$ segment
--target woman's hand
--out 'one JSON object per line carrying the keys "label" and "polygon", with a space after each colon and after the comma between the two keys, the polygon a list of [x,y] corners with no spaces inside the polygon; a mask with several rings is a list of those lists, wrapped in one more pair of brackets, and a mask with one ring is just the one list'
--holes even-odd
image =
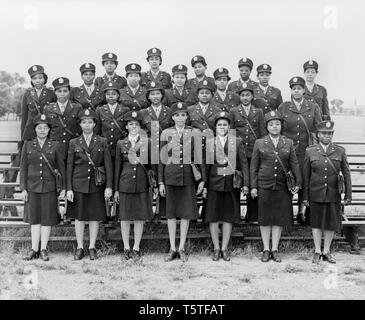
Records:
{"label": "woman's hand", "polygon": [[106,188],[104,194],[105,199],[108,200],[112,197],[112,189],[110,188]]}
{"label": "woman's hand", "polygon": [[258,192],[257,188],[252,188],[250,193],[252,198],[256,198],[258,196]]}
{"label": "woman's hand", "polygon": [[65,198],[66,192],[67,191],[63,189],[62,191],[61,189],[61,191],[58,198],[60,200],[64,200]]}
{"label": "woman's hand", "polygon": [[304,200],[301,202],[305,205],[303,206],[309,207],[310,205],[308,200]]}
{"label": "woman's hand", "polygon": [[119,191],[115,191],[114,194],[114,200],[118,205],[119,203]]}
{"label": "woman's hand", "polygon": [[205,199],[207,199],[207,193],[208,195],[207,188],[204,187],[202,193],[202,197]]}
{"label": "woman's hand", "polygon": [[160,184],[159,187],[159,192],[162,197],[166,197],[166,193],[165,186],[164,184]]}
{"label": "woman's hand", "polygon": [[246,186],[245,185],[242,189],[243,196],[246,196],[249,192],[249,188]]}
{"label": "woman's hand", "polygon": [[292,190],[291,191],[292,194],[294,195],[295,194],[299,191],[299,187],[298,186],[294,186],[296,187]]}
{"label": "woman's hand", "polygon": [[198,195],[202,193],[204,186],[204,181],[201,181],[198,186],[197,190],[196,195]]}
{"label": "woman's hand", "polygon": [[157,187],[154,187],[153,190],[153,198],[154,200],[157,199],[159,192]]}
{"label": "woman's hand", "polygon": [[74,194],[72,190],[68,190],[66,196],[68,201],[73,202],[74,198]]}
{"label": "woman's hand", "polygon": [[21,199],[25,202],[29,201],[28,200],[28,194],[26,190],[23,190],[21,193]]}

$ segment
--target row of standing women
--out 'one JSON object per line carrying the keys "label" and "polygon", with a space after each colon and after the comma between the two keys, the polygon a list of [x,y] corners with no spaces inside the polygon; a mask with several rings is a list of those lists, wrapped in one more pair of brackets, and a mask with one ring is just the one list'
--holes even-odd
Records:
{"label": "row of standing women", "polygon": [[[333,121],[322,122],[323,114],[318,105],[304,98],[307,85],[301,77],[293,77],[289,83],[292,93],[292,100],[271,108],[269,99],[255,98],[255,91],[265,90],[268,97],[281,91],[266,85],[272,69],[269,65],[258,66],[258,76],[267,79],[254,86],[248,81],[232,82],[228,87],[235,88],[237,94],[226,90],[230,77],[224,67],[214,72],[215,82],[204,76],[188,82],[191,87],[185,87],[187,68],[181,64],[173,68],[174,89],[164,90],[164,80],[156,82],[156,75],[153,71],[153,60],[161,61],[161,52],[154,47],[147,53],[152,71],[141,77],[141,67],[135,63],[126,66],[127,88],[120,89],[117,79],[98,78],[94,85],[95,67],[91,64],[84,64],[80,69],[86,85],[70,90],[68,78],[57,78],[53,83],[57,101],[41,109],[40,101],[44,94],[46,77],[42,66],[32,66],[29,71],[34,88],[25,93],[28,115],[26,123],[22,126],[23,140],[28,140],[35,133],[37,137],[24,143],[21,160],[21,186],[26,203],[24,219],[32,224],[32,249],[27,257],[48,260],[47,245],[51,226],[57,223],[56,193],[58,188],[60,199],[66,196],[69,202],[68,215],[74,219],[78,246],[74,259],[83,259],[83,234],[85,221],[89,221],[90,242],[89,253],[91,260],[96,258],[95,245],[99,224],[105,217],[104,199],[113,198],[118,203],[125,259],[140,258],[141,252],[139,246],[143,231],[143,222],[152,218],[152,194],[159,195],[160,208],[167,216],[171,250],[166,260],[188,259],[184,249],[190,220],[198,217],[196,195],[202,193],[204,198],[204,221],[209,223],[214,246],[213,260],[230,260],[227,248],[233,224],[240,220],[240,189],[248,197],[248,219],[259,221],[264,247],[262,261],[281,261],[277,250],[282,227],[292,224],[292,194],[300,192],[300,202],[312,208],[310,215],[316,249],[313,261],[318,262],[320,258],[335,262],[328,249],[334,232],[340,226],[339,209],[340,194],[333,191],[338,172],[342,170],[346,186],[345,201],[351,201],[351,182],[344,149],[331,143]],[[166,161],[140,161],[142,150],[156,145],[167,152],[164,156]],[[194,159],[196,144],[194,132],[202,132],[203,159]],[[206,67],[204,58],[197,56],[192,59],[193,68]],[[133,219],[135,241],[132,251],[129,245],[130,223]],[[315,61],[308,61],[303,68],[316,74],[318,67]],[[111,61],[115,64],[115,55],[107,54],[102,57],[107,71]],[[176,218],[180,218],[180,244],[176,251]],[[240,69],[247,69],[252,70],[252,60],[240,59]],[[286,177],[289,171],[293,172],[295,182],[289,192]],[[317,130],[320,143],[308,148],[309,141]],[[190,160],[198,165],[186,164],[185,146],[190,145]],[[218,222],[223,222],[223,241],[219,246]],[[167,161],[172,157],[171,148],[178,150],[177,163]],[[86,96],[84,105],[70,102],[71,97],[79,99]],[[92,98],[93,93],[95,98],[105,103],[95,109]],[[325,230],[325,247],[321,252],[321,230]],[[174,100],[176,92],[181,96],[185,92],[187,101]],[[318,171],[329,171],[325,183]],[[149,79],[144,89],[140,86],[141,78]],[[145,101],[137,98],[138,91],[144,91]],[[321,189],[313,199],[313,188]],[[173,100],[171,108],[162,103]],[[206,158],[210,153],[213,161],[208,163]],[[334,162],[333,168],[328,166],[329,158]],[[157,178],[158,185],[153,183],[152,175]],[[236,135],[229,134],[229,129],[234,129]],[[272,232],[272,247],[268,246]],[[141,128],[147,131],[147,136],[142,134]],[[100,86],[102,79],[107,80]],[[220,98],[222,103],[215,102]]]}

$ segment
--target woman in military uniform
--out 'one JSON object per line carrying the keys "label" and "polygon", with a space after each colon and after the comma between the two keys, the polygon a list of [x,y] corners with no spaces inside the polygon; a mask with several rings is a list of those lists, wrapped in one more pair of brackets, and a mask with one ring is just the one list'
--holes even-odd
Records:
{"label": "woman in military uniform", "polygon": [[57,98],[53,90],[48,88],[45,86],[47,82],[48,78],[44,71],[44,67],[39,65],[34,65],[28,69],[28,73],[31,79],[31,86],[33,87],[27,89],[24,94],[22,99],[21,110],[21,140],[23,141],[30,140],[35,138],[34,125],[33,118],[39,115],[44,113],[44,107],[50,103],[55,102]]}
{"label": "woman in military uniform", "polygon": [[99,228],[99,222],[106,219],[105,200],[107,200],[112,196],[113,176],[113,171],[110,154],[106,138],[101,137],[93,133],[94,128],[96,124],[97,115],[93,110],[85,109],[80,112],[80,125],[83,133],[78,137],[71,140],[69,145],[67,163],[67,200],[69,201],[67,214],[69,218],[75,219],[75,229],[77,241],[77,249],[74,256],[75,261],[84,258],[83,239],[85,223],[89,222],[89,251],[90,259],[94,260],[97,258],[95,246]]}
{"label": "woman in military uniform", "polygon": [[[36,137],[31,141],[26,141],[22,150],[20,166],[20,186],[22,199],[25,201],[24,212],[24,221],[31,224],[32,247],[25,259],[30,260],[40,257],[43,261],[48,261],[47,246],[52,226],[59,224],[57,193],[57,186],[60,192],[58,199],[63,199],[65,196],[66,178],[65,171],[65,166],[58,142],[50,140],[48,136],[50,129],[50,122],[44,114],[35,117],[34,122]],[[56,182],[56,169],[61,176],[58,186]],[[39,242],[41,242],[41,247],[39,253]]]}
{"label": "woman in military uniform", "polygon": [[268,84],[270,80],[272,70],[271,66],[267,64],[262,64],[257,67],[257,77],[259,81],[258,85],[254,86],[254,97],[258,99],[262,99],[265,103],[262,105],[264,114],[265,114],[272,110],[276,111],[277,109],[283,101],[280,90]]}
{"label": "woman in military uniform", "polygon": [[[130,111],[125,115],[126,127],[128,131],[128,136],[124,139],[118,141],[116,153],[116,161],[114,175],[114,199],[119,205],[119,217],[121,221],[121,231],[124,247],[123,257],[127,260],[131,258],[138,259],[141,257],[140,244],[143,232],[143,228],[145,220],[151,220],[153,216],[152,203],[152,190],[157,197],[157,185],[149,187],[148,171],[153,168],[155,176],[157,175],[157,163],[154,167],[150,165],[150,142],[147,136],[140,135],[140,131],[142,123],[142,118],[140,112],[134,111]],[[134,242],[133,251],[130,250],[129,238],[131,221],[133,221],[134,227]]]}
{"label": "woman in military uniform", "polygon": [[150,66],[150,70],[142,73],[141,78],[141,85],[144,86],[148,85],[152,81],[156,82],[160,82],[164,90],[165,89],[169,89],[172,87],[171,80],[171,75],[166,72],[159,69],[162,63],[162,53],[160,49],[156,48],[152,48],[147,51],[147,57],[146,59]]}
{"label": "woman in military uniform", "polygon": [[[214,246],[213,261],[218,261],[221,255],[226,262],[230,260],[227,248],[230,239],[233,223],[240,223],[240,197],[242,188],[245,196],[249,191],[249,173],[246,156],[242,140],[229,133],[230,127],[230,119],[228,113],[222,112],[216,116],[215,125],[215,138],[211,139],[207,142],[208,161],[206,165],[207,175],[207,187],[204,189],[203,196],[207,198],[207,204],[204,222],[209,223],[211,236]],[[242,174],[242,184],[234,185],[234,175],[236,169]],[[222,245],[220,250],[218,229],[219,223],[223,223]]]}
{"label": "woman in military uniform", "polygon": [[105,99],[107,103],[104,105],[98,107],[96,111],[97,115],[97,124],[95,130],[96,134],[100,135],[106,138],[108,143],[109,149],[111,155],[113,167],[115,162],[116,146],[119,139],[123,139],[127,133],[125,127],[124,116],[130,109],[117,102],[120,96],[118,88],[117,83],[113,82],[108,82],[100,89],[103,91]]}
{"label": "woman in military uniform", "polygon": [[[170,261],[180,257],[184,261],[188,260],[185,251],[185,244],[190,220],[198,217],[197,197],[202,191],[206,180],[204,164],[202,164],[201,150],[195,150],[195,144],[199,145],[200,134],[201,133],[197,130],[185,125],[188,117],[188,112],[185,105],[180,102],[172,106],[172,118],[174,122],[174,126],[163,131],[161,137],[161,157],[158,172],[159,191],[161,196],[166,197],[166,213],[168,221],[168,227],[170,243],[170,251],[166,261]],[[180,242],[178,251],[176,251],[175,241],[176,233],[176,219],[181,218],[180,225]],[[196,190],[196,183],[199,185]]]}
{"label": "woman in military uniform", "polygon": [[95,77],[95,69],[96,71],[95,65],[90,63],[86,63],[80,66],[80,70],[83,83],[80,87],[75,87],[71,89],[70,98],[71,102],[77,103],[81,105],[83,109],[91,109],[95,111],[98,106],[103,103],[104,99],[103,94],[99,87],[95,85],[94,81]]}
{"label": "woman in military uniform", "polygon": [[[230,112],[231,124],[231,128],[236,130],[236,135],[241,138],[245,147],[246,154],[249,167],[250,169],[250,166],[253,148],[256,140],[266,135],[263,112],[261,108],[256,108],[253,104],[254,95],[253,97],[254,87],[250,84],[243,83],[238,91],[237,90],[240,100],[240,105],[231,109]],[[253,199],[248,194],[246,198],[247,202],[247,210],[245,218],[247,222],[253,222],[258,220],[258,204],[257,199]]]}
{"label": "woman in military uniform", "polygon": [[70,100],[70,86],[69,79],[64,77],[55,79],[52,83],[57,97],[57,102],[52,103],[45,107],[44,113],[50,118],[51,124],[50,139],[60,142],[64,157],[66,160],[69,140],[80,135],[81,131],[79,124],[79,113],[82,109],[81,105],[77,103],[72,103]]}
{"label": "woman in military uniform", "polygon": [[320,109],[322,116],[322,120],[330,120],[330,113],[328,101],[327,96],[327,91],[325,87],[315,83],[315,79],[318,73],[318,64],[315,60],[310,60],[305,62],[303,66],[305,79],[306,80],[304,98],[313,103],[317,103]]}
{"label": "woman in military uniform", "polygon": [[118,89],[121,89],[127,86],[127,82],[125,78],[121,76],[117,75],[115,71],[118,65],[118,58],[116,54],[110,52],[108,53],[104,53],[102,56],[102,64],[105,69],[106,72],[103,77],[97,77],[94,84],[100,88],[107,82],[108,82],[112,81],[117,83],[118,87]]}
{"label": "woman in military uniform", "polygon": [[[352,198],[351,193],[352,188],[350,171],[345,150],[344,148],[332,143],[334,121],[325,121],[318,124],[317,135],[320,143],[306,148],[304,163],[304,186],[303,203],[311,208],[311,212],[310,223],[312,230],[315,248],[315,252],[313,258],[313,263],[319,263],[321,258],[325,261],[332,263],[336,262],[330,251],[331,243],[335,232],[340,232],[342,216],[341,211],[341,192],[345,192],[344,201],[345,205],[349,204]],[[344,183],[344,190],[339,190],[338,176],[342,172]],[[321,247],[322,234],[324,237],[324,246],[322,252]]]}
{"label": "woman in military uniform", "polygon": [[242,84],[250,85],[254,87],[258,85],[258,83],[252,80],[250,77],[253,67],[253,61],[249,58],[241,58],[238,63],[239,72],[241,77],[237,80],[232,82],[228,85],[228,91],[234,92],[238,94],[239,89],[242,88]]}
{"label": "woman in military uniform", "polygon": [[187,83],[188,79],[187,80],[188,68],[184,65],[180,64],[176,65],[172,68],[172,75],[173,88],[171,89],[165,90],[165,97],[164,102],[169,108],[173,104],[179,102],[184,102],[189,106],[194,104],[198,101],[196,92],[188,87]]}
{"label": "woman in military uniform", "polygon": [[[271,258],[276,262],[282,262],[278,252],[278,247],[283,227],[290,227],[293,223],[293,218],[292,195],[296,193],[302,185],[302,178],[292,140],[280,134],[282,127],[282,118],[277,112],[271,111],[265,115],[265,123],[269,134],[261,139],[256,140],[252,155],[250,171],[250,179],[251,195],[253,198],[258,197],[258,218],[264,249],[262,257],[262,262],[268,262]],[[295,186],[287,186],[286,173],[291,171],[295,179]],[[270,253],[270,234],[272,234],[272,247]]]}
{"label": "woman in military uniform", "polygon": [[[315,134],[317,125],[321,122],[321,113],[318,105],[309,101],[304,98],[305,86],[305,80],[300,77],[294,77],[290,79],[289,84],[291,91],[291,101],[284,102],[279,106],[278,111],[283,120],[283,125],[282,134],[287,137],[293,140],[295,150],[301,171],[303,173],[304,156],[306,148],[314,142],[313,135]],[[304,224],[309,224],[310,213],[308,209],[304,218],[303,214],[299,211],[297,218],[298,222]],[[300,206],[303,200],[302,196],[303,190],[301,189],[298,195],[298,205]]]}
{"label": "woman in military uniform", "polygon": [[229,112],[231,108],[236,107],[240,104],[240,100],[239,96],[235,93],[227,90],[227,86],[231,78],[227,69],[225,68],[220,68],[215,70],[213,74],[215,80],[215,84],[217,88],[216,92],[214,94],[213,101],[220,107],[222,111]]}
{"label": "woman in military uniform", "polygon": [[129,64],[125,67],[127,82],[127,86],[120,91],[120,102],[131,110],[139,110],[147,108],[149,104],[146,97],[146,89],[140,85],[141,77],[141,66],[135,63]]}
{"label": "woman in military uniform", "polygon": [[215,83],[213,78],[206,75],[207,65],[205,58],[203,56],[197,55],[198,56],[194,56],[191,60],[191,66],[193,67],[196,77],[188,80],[187,87],[194,91],[196,91],[198,87],[203,81],[207,81],[214,92],[216,89]]}

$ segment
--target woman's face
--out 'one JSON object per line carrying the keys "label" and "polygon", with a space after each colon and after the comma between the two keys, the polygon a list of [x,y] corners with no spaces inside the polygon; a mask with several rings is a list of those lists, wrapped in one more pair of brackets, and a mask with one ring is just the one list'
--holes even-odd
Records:
{"label": "woman's face", "polygon": [[250,78],[251,70],[248,66],[241,66],[239,69],[241,79],[244,81],[246,81]]}
{"label": "woman's face", "polygon": [[127,76],[127,82],[130,87],[135,88],[138,86],[141,79],[141,78],[139,74],[140,73],[129,73]]}
{"label": "woman's face", "polygon": [[259,81],[259,83],[263,86],[268,86],[270,79],[271,74],[268,72],[260,72],[257,77]]}
{"label": "woman's face", "polygon": [[215,79],[215,83],[218,89],[224,91],[226,89],[228,82],[228,78],[226,77],[219,77],[216,81]]}
{"label": "woman's face", "polygon": [[105,61],[104,64],[103,63],[105,69],[108,74],[113,74],[116,68],[117,68],[117,64],[113,61]]}
{"label": "woman's face", "polygon": [[269,133],[273,135],[277,135],[280,134],[281,128],[281,121],[276,119],[272,119],[274,120],[270,120],[267,124],[267,129]]}
{"label": "woman's face", "polygon": [[95,78],[95,73],[91,71],[87,71],[82,74],[82,79],[86,85],[90,86],[93,82]]}
{"label": "woman's face", "polygon": [[148,60],[149,65],[150,63],[151,69],[158,69],[161,64],[161,58],[158,56],[150,56]]}
{"label": "woman's face", "polygon": [[317,73],[315,69],[313,68],[308,68],[304,73],[305,77],[307,82],[313,82],[315,79],[317,75]]}
{"label": "woman's face", "polygon": [[240,100],[243,105],[246,106],[250,105],[253,99],[253,95],[251,91],[245,90],[240,93]]}
{"label": "woman's face", "polygon": [[173,76],[173,80],[174,84],[178,87],[183,87],[185,84],[187,80],[187,78],[185,74],[174,74]]}
{"label": "woman's face", "polygon": [[94,128],[96,124],[94,119],[92,118],[83,118],[80,123],[80,126],[83,132],[83,133],[87,134],[91,134],[92,133]]}
{"label": "woman's face", "polygon": [[69,99],[70,93],[70,91],[68,87],[60,87],[55,90],[55,94],[56,94],[58,100],[63,103],[64,102],[68,99]]}
{"label": "woman's face", "polygon": [[42,139],[46,138],[50,130],[48,125],[43,123],[41,123],[37,125],[36,124],[35,131],[38,138]]}
{"label": "woman's face", "polygon": [[116,103],[118,100],[119,96],[119,92],[115,90],[107,90],[105,93],[105,98],[107,102],[108,103],[112,105]]}
{"label": "woman's face", "polygon": [[193,69],[194,67],[194,72],[197,77],[201,77],[205,75],[206,70],[206,66],[200,62],[196,62],[198,63],[195,63]]}
{"label": "woman's face", "polygon": [[208,89],[200,89],[198,93],[198,98],[201,103],[205,104],[209,103],[212,97],[212,92]]}
{"label": "woman's face", "polygon": [[330,132],[320,131],[317,135],[319,140],[322,144],[327,145],[332,141],[333,133],[334,132]]}
{"label": "woman's face", "polygon": [[139,121],[131,120],[130,122],[129,120],[126,126],[127,131],[128,129],[129,134],[134,135],[140,134],[139,133],[140,129],[140,125]]}
{"label": "woman's face", "polygon": [[184,126],[187,120],[187,113],[185,112],[176,112],[172,117],[172,118],[176,125],[181,127]]}
{"label": "woman's face", "polygon": [[42,88],[45,82],[45,78],[43,74],[38,74],[34,75],[31,79],[31,81],[35,88],[38,89]]}
{"label": "woman's face", "polygon": [[219,119],[216,124],[216,135],[223,136],[225,136],[227,134],[230,127],[228,120],[224,119]]}
{"label": "woman's face", "polygon": [[162,94],[160,90],[153,90],[151,91],[150,91],[148,96],[150,100],[153,105],[159,105],[162,99]]}
{"label": "woman's face", "polygon": [[291,92],[293,99],[297,100],[301,100],[304,94],[304,88],[300,85],[295,85],[291,88]]}

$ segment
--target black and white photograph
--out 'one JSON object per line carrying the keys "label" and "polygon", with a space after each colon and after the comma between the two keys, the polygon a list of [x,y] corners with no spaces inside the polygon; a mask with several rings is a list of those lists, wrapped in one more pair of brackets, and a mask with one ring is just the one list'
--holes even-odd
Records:
{"label": "black and white photograph", "polygon": [[129,311],[138,319],[180,319],[198,316],[203,318],[233,316],[231,302],[286,300],[363,300],[365,296],[365,121],[364,58],[365,46],[364,3],[360,1],[326,0],[293,1],[245,0],[87,0],[5,0],[0,3],[0,194],[0,300],[97,300],[134,303]]}

